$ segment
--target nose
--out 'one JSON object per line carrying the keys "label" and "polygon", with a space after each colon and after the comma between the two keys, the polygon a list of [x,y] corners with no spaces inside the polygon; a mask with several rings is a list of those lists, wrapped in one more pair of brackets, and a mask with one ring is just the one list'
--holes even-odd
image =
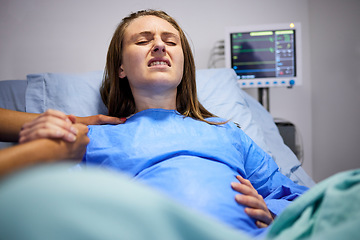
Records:
{"label": "nose", "polygon": [[154,53],[165,53],[166,51],[166,46],[163,41],[159,40],[158,40],[154,42],[154,45],[152,51]]}
{"label": "nose", "polygon": [[165,52],[166,50],[165,51],[165,46],[156,46],[153,48],[153,52]]}

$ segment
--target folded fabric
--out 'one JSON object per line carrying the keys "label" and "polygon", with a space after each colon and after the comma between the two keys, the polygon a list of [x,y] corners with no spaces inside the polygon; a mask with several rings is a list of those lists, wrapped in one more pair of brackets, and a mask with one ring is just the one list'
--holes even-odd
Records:
{"label": "folded fabric", "polygon": [[302,196],[296,200],[275,220],[267,236],[268,239],[327,239],[360,239],[360,233],[359,228],[360,224],[360,169],[357,169],[339,173],[329,178],[318,184]]}
{"label": "folded fabric", "polygon": [[71,165],[56,164],[38,167],[21,172],[8,179],[4,180],[0,183],[0,239],[22,240],[20,239],[35,240],[41,239],[48,240],[78,239],[108,240],[112,239],[123,240],[133,240],[154,239],[159,240],[180,239],[193,240],[203,239],[212,240],[241,240],[250,239],[245,234],[230,228],[184,207],[146,187],[134,182],[125,176],[98,169],[88,168],[83,171],[67,171]]}

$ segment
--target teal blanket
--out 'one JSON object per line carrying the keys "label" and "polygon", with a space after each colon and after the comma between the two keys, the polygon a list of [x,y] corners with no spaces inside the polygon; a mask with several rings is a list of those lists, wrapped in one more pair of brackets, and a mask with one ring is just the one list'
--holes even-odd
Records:
{"label": "teal blanket", "polygon": [[[199,240],[246,240],[253,239],[245,233],[231,228],[213,219],[191,210],[158,193],[149,188],[118,174],[106,172],[90,168],[86,171],[72,172],[67,171],[69,166],[53,165],[18,173],[0,182],[0,239],[25,239],[30,240],[45,239],[58,240],[67,239],[136,240],[149,239],[170,240],[174,239]],[[327,239],[360,239],[360,169],[340,173],[318,184],[293,202],[274,222],[269,229],[266,239]]]}
{"label": "teal blanket", "polygon": [[339,173],[321,182],[315,186],[305,194],[293,202],[274,222],[266,238],[271,239],[319,239],[360,239],[360,169]]}

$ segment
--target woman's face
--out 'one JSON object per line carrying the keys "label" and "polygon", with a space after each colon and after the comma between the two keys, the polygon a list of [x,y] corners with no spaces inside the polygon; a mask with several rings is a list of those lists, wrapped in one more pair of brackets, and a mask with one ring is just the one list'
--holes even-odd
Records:
{"label": "woman's face", "polygon": [[155,16],[142,16],[132,21],[125,31],[122,49],[122,64],[119,70],[119,78],[127,77],[134,97],[140,92],[160,94],[172,92],[176,94],[177,87],[181,81],[183,73],[184,57],[179,32],[167,21]]}

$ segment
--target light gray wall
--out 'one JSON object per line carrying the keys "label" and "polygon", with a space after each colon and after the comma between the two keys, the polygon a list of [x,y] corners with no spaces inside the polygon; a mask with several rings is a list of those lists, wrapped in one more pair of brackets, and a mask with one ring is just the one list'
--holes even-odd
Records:
{"label": "light gray wall", "polygon": [[[342,87],[340,92],[334,85],[328,93],[322,86],[331,79],[335,83],[344,75],[332,76],[339,73],[333,68],[334,60],[330,58],[336,53],[328,53],[323,43],[325,36],[316,35],[321,30],[323,22],[338,10],[333,8],[323,10],[321,6],[327,4],[327,0],[304,1],[292,0],[258,0],[254,1],[236,0],[228,0],[196,1],[190,0],[176,1],[154,0],[150,2],[145,0],[134,0],[130,1],[110,0],[97,1],[93,0],[0,0],[0,80],[13,79],[25,79],[26,74],[40,72],[79,72],[103,69],[107,48],[113,32],[120,20],[131,11],[147,8],[163,9],[176,18],[192,42],[197,68],[206,68],[211,48],[215,42],[224,38],[224,27],[233,25],[275,23],[294,21],[302,23],[303,47],[303,85],[292,89],[270,89],[270,110],[273,116],[290,120],[297,126],[302,135],[304,152],[304,169],[317,180],[321,179],[339,170],[350,167],[350,165],[338,165],[335,156],[345,156],[334,149],[338,140],[329,137],[329,133],[340,126],[343,130],[337,129],[331,136],[343,134],[342,140],[347,156],[355,160],[355,149],[350,148],[356,143],[354,137],[359,135],[357,129],[345,127],[345,122],[353,124],[360,119],[353,108],[346,110],[345,106],[350,102],[354,105],[357,99],[356,93],[359,88],[359,79],[354,61],[349,62],[354,68],[347,65],[347,58],[343,59],[342,65],[346,70],[346,74],[354,79],[351,86]],[[334,111],[329,102],[336,103],[333,95],[341,99],[341,115]],[[348,1],[336,0],[329,3],[336,6]],[[357,55],[352,53],[358,67],[359,51],[357,47]],[[330,30],[344,32],[325,23]],[[348,7],[353,13],[357,11],[351,9],[351,5],[358,5],[356,0]],[[326,36],[332,39],[332,33]],[[331,19],[335,24],[337,19]],[[330,51],[337,49],[329,47]],[[323,75],[324,70],[329,75]],[[346,139],[347,134],[352,137]],[[329,115],[333,118],[330,122]],[[326,57],[322,57],[325,51]],[[319,64],[319,68],[313,68]],[[354,118],[351,122],[348,118]],[[328,165],[324,169],[323,164]],[[346,12],[341,14],[347,16]]]}
{"label": "light gray wall", "polygon": [[313,151],[313,174],[315,180],[321,180],[339,171],[360,167],[359,147],[360,131],[360,29],[360,1],[356,0],[309,0],[311,47],[311,71],[312,87],[311,91],[312,97]]}

